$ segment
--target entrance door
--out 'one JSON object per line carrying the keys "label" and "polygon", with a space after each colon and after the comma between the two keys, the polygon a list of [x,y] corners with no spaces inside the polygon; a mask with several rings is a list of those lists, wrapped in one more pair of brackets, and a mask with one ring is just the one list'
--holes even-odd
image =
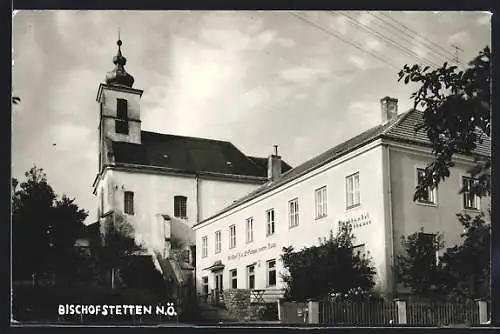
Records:
{"label": "entrance door", "polygon": [[223,289],[223,273],[221,272],[219,273],[215,273],[215,289],[218,291],[222,291]]}
{"label": "entrance door", "polygon": [[223,288],[223,275],[222,271],[220,272],[214,273],[215,283],[215,298],[216,304],[221,304],[223,301],[223,292],[222,294]]}

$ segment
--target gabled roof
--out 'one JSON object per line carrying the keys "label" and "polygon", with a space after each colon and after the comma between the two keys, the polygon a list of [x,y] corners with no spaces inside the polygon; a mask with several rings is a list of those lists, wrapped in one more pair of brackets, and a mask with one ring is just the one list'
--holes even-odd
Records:
{"label": "gabled roof", "polygon": [[[406,141],[426,145],[430,145],[430,142],[425,132],[421,131],[415,132],[415,126],[423,119],[423,111],[417,110],[413,110],[413,111],[405,113],[397,125],[391,128],[384,133],[384,137],[393,139]],[[491,139],[482,133],[483,143],[479,144],[476,149],[472,151],[472,153],[486,156],[491,156]],[[481,136],[481,131],[477,128],[476,133]]]}
{"label": "gabled roof", "polygon": [[[266,183],[247,195],[241,198],[212,216],[195,225],[199,225],[261,195],[279,187],[305,174],[310,171],[320,167],[379,138],[384,138],[430,146],[431,142],[427,139],[427,135],[422,131],[415,133],[415,127],[422,118],[423,112],[418,110],[410,110],[397,116],[385,123],[371,128],[352,138],[344,142],[337,145],[323,153],[284,173],[280,179]],[[472,152],[490,157],[491,148],[490,138],[485,138],[484,142],[478,145],[477,149]]]}
{"label": "gabled roof", "polygon": [[113,142],[112,147],[116,163],[122,163],[169,168],[191,173],[205,172],[218,174],[246,176],[267,178],[267,161],[264,167],[260,158],[250,158],[245,155],[230,142],[200,138],[155,133],[141,130],[141,144],[137,144],[122,142]]}

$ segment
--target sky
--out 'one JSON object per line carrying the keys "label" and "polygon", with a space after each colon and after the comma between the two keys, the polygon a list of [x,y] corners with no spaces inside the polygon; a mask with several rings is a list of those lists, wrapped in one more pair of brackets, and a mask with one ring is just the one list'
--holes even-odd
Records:
{"label": "sky", "polygon": [[96,221],[97,200],[92,193],[92,183],[98,171],[98,105],[96,98],[98,86],[113,67],[112,59],[117,50],[118,28],[123,42],[122,51],[127,60],[126,70],[135,77],[134,88],[144,90],[141,105],[142,130],[230,141],[245,154],[266,157],[273,152],[273,145],[279,145],[279,155],[293,167],[380,123],[380,99],[385,96],[397,97],[399,111],[403,112],[412,107],[410,95],[417,87],[397,82],[397,72],[405,64],[428,63],[433,67],[447,61],[453,63],[457,55],[462,67],[484,47],[490,44],[490,14],[485,12],[410,12],[316,11],[300,12],[278,11],[153,11],[45,11],[17,11],[13,19],[13,95],[21,97],[21,103],[12,108],[12,176],[24,180],[24,172],[35,165],[46,172],[48,180],[58,195],[65,194],[75,199],[79,206],[89,211],[88,223]]}

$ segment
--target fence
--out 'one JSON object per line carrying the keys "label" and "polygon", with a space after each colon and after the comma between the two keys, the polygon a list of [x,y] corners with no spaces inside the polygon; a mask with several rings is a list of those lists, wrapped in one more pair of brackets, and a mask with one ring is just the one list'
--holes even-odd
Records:
{"label": "fence", "polygon": [[392,302],[378,301],[357,302],[351,301],[339,301],[335,302],[325,301],[319,303],[319,322],[323,324],[348,325],[386,325],[397,322],[397,311],[396,304]]}
{"label": "fence", "polygon": [[432,302],[407,302],[403,300],[389,301],[378,300],[366,301],[334,301],[324,300],[322,301],[311,301],[307,303],[289,302],[279,301],[279,307],[280,321],[284,323],[341,325],[354,326],[378,326],[399,325],[422,326],[471,326],[489,323],[488,308],[488,303],[484,301],[465,301],[458,303]]}
{"label": "fence", "polygon": [[446,326],[459,324],[470,325],[480,324],[479,313],[479,307],[476,301],[466,301],[462,303],[434,303],[436,302],[426,303],[410,302],[406,304],[406,315],[408,325],[427,326]]}

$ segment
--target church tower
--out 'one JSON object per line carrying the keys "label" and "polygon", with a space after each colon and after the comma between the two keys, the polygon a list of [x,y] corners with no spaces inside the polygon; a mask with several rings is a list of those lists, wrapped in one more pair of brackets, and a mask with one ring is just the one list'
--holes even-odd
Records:
{"label": "church tower", "polygon": [[141,132],[140,101],[143,91],[132,87],[134,82],[133,76],[126,72],[124,67],[126,63],[126,59],[121,53],[122,40],[117,40],[118,49],[117,54],[113,59],[114,69],[106,74],[105,83],[101,83],[98,90],[97,101],[100,105],[99,122],[99,173],[108,164],[113,162],[112,145],[113,141],[141,144]]}

